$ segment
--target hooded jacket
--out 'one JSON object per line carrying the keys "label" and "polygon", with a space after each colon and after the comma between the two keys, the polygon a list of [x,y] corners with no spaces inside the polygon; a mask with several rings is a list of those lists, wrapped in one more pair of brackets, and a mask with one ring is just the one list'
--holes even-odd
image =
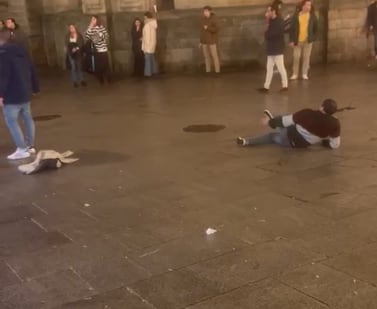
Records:
{"label": "hooded jacket", "polygon": [[39,84],[29,55],[25,49],[21,44],[13,43],[6,43],[0,47],[0,96],[3,100],[3,104],[22,104],[30,102],[33,93],[39,93]]}
{"label": "hooded jacket", "polygon": [[144,53],[148,53],[152,54],[155,53],[156,49],[157,41],[157,29],[158,27],[156,19],[147,19],[144,26],[143,30],[142,45],[142,49]]}

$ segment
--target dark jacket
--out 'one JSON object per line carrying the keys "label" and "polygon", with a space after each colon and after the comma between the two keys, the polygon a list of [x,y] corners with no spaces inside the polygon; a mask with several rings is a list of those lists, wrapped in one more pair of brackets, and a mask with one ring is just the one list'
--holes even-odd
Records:
{"label": "dark jacket", "polygon": [[[310,14],[309,22],[308,27],[308,43],[311,43],[317,40],[318,32],[318,20],[313,10]],[[299,16],[300,12],[297,12],[293,17],[290,32],[290,42],[292,42],[296,45],[298,44],[299,34]]]}
{"label": "dark jacket", "polygon": [[[77,35],[77,41],[75,42],[70,42],[70,38],[69,33],[66,37],[65,41],[65,45],[67,53],[67,55],[71,56],[73,58],[77,58],[82,56],[82,49],[84,45],[84,40],[83,36],[79,33]],[[73,52],[73,49],[78,47],[79,49],[79,50],[75,52]]]}
{"label": "dark jacket", "polygon": [[3,104],[21,104],[30,102],[33,93],[39,93],[39,84],[29,55],[25,49],[21,44],[12,43],[8,43],[0,47],[0,95],[3,99]]}
{"label": "dark jacket", "polygon": [[[217,44],[218,42],[218,35],[219,29],[218,20],[215,14],[211,12],[211,16],[209,18],[203,17],[201,24],[201,28],[200,43],[203,44],[210,45]],[[209,27],[206,29],[204,29],[204,25],[205,26]]]}
{"label": "dark jacket", "polygon": [[371,28],[372,26],[377,33],[377,1],[374,2],[368,6],[367,15],[366,25],[368,29],[366,30],[369,30],[370,26]]}
{"label": "dark jacket", "polygon": [[21,30],[18,24],[15,24],[15,29],[8,29],[10,32],[10,39],[13,43],[17,43],[22,45],[25,49],[29,51],[29,44],[27,35]]}
{"label": "dark jacket", "polygon": [[137,31],[135,26],[133,26],[131,30],[132,44],[132,49],[134,53],[138,53],[142,52],[142,41],[141,39],[143,35],[143,26],[140,27],[139,31]]}
{"label": "dark jacket", "polygon": [[280,55],[284,54],[285,43],[284,40],[284,23],[283,19],[279,16],[274,19],[270,19],[268,27],[265,33],[265,39],[266,49],[267,55],[271,56],[274,55]]}

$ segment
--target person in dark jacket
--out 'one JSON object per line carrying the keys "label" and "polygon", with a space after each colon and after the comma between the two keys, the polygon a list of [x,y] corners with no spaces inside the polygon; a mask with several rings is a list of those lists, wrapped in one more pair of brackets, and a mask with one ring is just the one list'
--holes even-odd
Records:
{"label": "person in dark jacket", "polygon": [[218,36],[219,28],[218,21],[216,15],[212,12],[212,8],[209,6],[205,6],[203,9],[203,18],[201,23],[200,46],[202,48],[205,61],[206,70],[207,74],[211,72],[211,57],[214,64],[215,72],[220,74],[220,62],[218,54]]}
{"label": "person in dark jacket", "polygon": [[369,36],[369,33],[373,33],[374,37],[375,47],[375,56],[377,60],[377,1],[374,1],[368,6],[367,13],[366,28],[367,26],[367,33]]}
{"label": "person in dark jacket", "polygon": [[76,88],[81,84],[83,87],[87,86],[86,82],[84,81],[82,69],[82,52],[84,44],[84,40],[82,35],[78,31],[75,25],[71,24],[68,28],[68,31],[65,42],[65,48],[67,56],[69,67],[71,71],[71,77],[73,84]]}
{"label": "person in dark jacket", "polygon": [[303,56],[302,73],[302,80],[309,80],[308,73],[310,66],[310,60],[313,43],[317,39],[318,31],[318,20],[314,11],[311,0],[303,0],[298,10],[293,17],[290,32],[290,45],[293,49],[293,72],[290,80],[298,80],[301,55]]}
{"label": "person in dark jacket", "polygon": [[[2,106],[5,122],[17,148],[15,152],[7,157],[10,160],[14,160],[28,158],[31,154],[35,152],[34,144],[35,128],[32,116],[30,103],[33,93],[39,93],[39,88],[38,81],[29,55],[22,45],[11,41],[11,32],[5,29],[0,31],[0,106]],[[25,139],[18,121],[21,116],[25,130]]]}
{"label": "person in dark jacket", "polygon": [[238,137],[237,144],[241,146],[254,146],[264,144],[277,144],[284,147],[301,148],[306,148],[311,145],[320,144],[331,149],[337,149],[340,145],[340,134],[341,128],[339,120],[333,115],[339,111],[337,104],[333,99],[325,99],[319,109],[320,110],[304,109],[290,115],[274,117],[268,110],[264,110],[265,116],[262,120],[262,124],[270,126],[275,131],[259,137],[249,138]]}
{"label": "person in dark jacket", "polygon": [[277,5],[268,7],[266,14],[266,17],[268,21],[268,27],[265,33],[265,39],[267,58],[267,71],[265,83],[263,88],[257,89],[261,92],[267,92],[269,91],[273,75],[275,64],[281,76],[282,83],[282,87],[281,91],[285,91],[288,90],[288,79],[287,74],[284,63],[284,51],[285,47],[284,36],[284,20],[280,17],[278,7]]}
{"label": "person in dark jacket", "polygon": [[27,36],[22,30],[14,18],[9,18],[5,20],[5,28],[6,28],[10,31],[11,35],[11,41],[18,43],[24,46],[27,51],[29,51],[29,44]]}
{"label": "person in dark jacket", "polygon": [[133,75],[139,77],[143,76],[144,72],[144,54],[142,48],[143,25],[143,24],[139,18],[136,18],[133,23],[131,30],[132,44],[132,48],[134,59],[134,70]]}

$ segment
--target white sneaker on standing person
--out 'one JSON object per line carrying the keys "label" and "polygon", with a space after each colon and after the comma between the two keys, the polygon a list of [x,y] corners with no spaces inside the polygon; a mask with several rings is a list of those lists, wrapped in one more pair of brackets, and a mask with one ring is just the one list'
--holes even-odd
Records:
{"label": "white sneaker on standing person", "polygon": [[[31,105],[30,103],[33,93],[39,93],[39,86],[29,54],[21,44],[17,43],[11,42],[11,34],[9,30],[4,29],[0,31],[0,105],[2,108],[5,121],[11,136],[17,148],[16,151],[7,157],[10,160],[24,159],[30,157],[32,153],[35,153],[34,143],[35,131],[35,127],[31,112]],[[25,131],[25,138],[18,121],[21,117]]]}

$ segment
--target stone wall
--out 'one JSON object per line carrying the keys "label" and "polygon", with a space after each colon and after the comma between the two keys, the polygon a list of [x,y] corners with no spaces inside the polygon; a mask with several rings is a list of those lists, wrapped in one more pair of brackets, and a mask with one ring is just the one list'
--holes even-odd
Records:
{"label": "stone wall", "polygon": [[329,62],[354,61],[365,60],[370,52],[370,41],[366,39],[366,35],[364,31],[363,32],[366,18],[367,6],[372,1],[364,0],[331,0],[329,14],[328,49],[328,58]]}

